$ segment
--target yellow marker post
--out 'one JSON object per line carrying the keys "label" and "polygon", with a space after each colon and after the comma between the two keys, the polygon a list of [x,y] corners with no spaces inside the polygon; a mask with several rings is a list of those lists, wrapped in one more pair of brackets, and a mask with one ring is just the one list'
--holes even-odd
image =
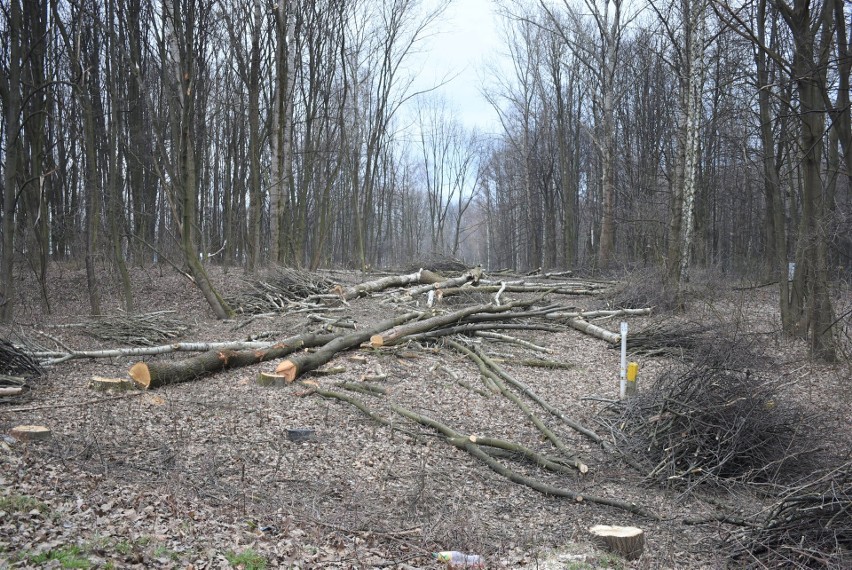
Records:
{"label": "yellow marker post", "polygon": [[627,366],[626,381],[626,396],[629,397],[637,393],[637,383],[638,367],[638,363],[634,362],[630,362]]}

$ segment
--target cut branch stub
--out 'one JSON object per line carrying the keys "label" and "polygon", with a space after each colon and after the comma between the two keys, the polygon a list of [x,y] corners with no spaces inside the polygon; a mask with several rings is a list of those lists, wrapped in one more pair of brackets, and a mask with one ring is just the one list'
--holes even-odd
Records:
{"label": "cut branch stub", "polygon": [[611,550],[619,554],[630,561],[639,558],[643,552],[644,544],[644,534],[642,530],[636,527],[622,526],[597,525],[590,528],[590,533]]}

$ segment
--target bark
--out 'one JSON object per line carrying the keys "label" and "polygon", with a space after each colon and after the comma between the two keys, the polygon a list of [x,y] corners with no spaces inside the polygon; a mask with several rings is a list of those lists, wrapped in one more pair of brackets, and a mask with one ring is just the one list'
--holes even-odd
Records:
{"label": "bark", "polygon": [[628,560],[634,560],[640,557],[643,551],[644,545],[644,534],[641,529],[634,527],[613,526],[605,525],[596,525],[589,529],[591,534],[599,539],[611,550],[622,556]]}
{"label": "bark", "polygon": [[[807,331],[812,355],[827,361],[833,361],[836,357],[833,332],[833,313],[828,287],[827,222],[823,194],[821,166],[825,120],[825,107],[821,87],[824,83],[824,66],[814,61],[817,30],[811,26],[810,7],[806,0],[796,0],[794,9],[779,1],[779,9],[791,30],[795,46],[792,68],[799,97],[800,144],[803,192],[796,272],[793,295],[800,297],[792,301],[802,309],[799,321],[799,332]],[[822,25],[827,26],[829,22],[823,21]]]}
{"label": "bark", "polygon": [[[770,262],[778,279],[780,291],[780,308],[782,327],[788,333],[792,332],[794,325],[789,299],[790,295],[788,275],[788,253],[786,219],[779,170],[779,161],[776,156],[776,144],[772,126],[770,85],[774,82],[770,79],[769,58],[764,50],[755,50],[755,61],[757,70],[760,128],[763,156],[764,191],[766,196],[768,233],[767,238],[768,248],[771,252]],[[760,0],[757,16],[758,41],[766,46],[765,34],[766,0]]]}
{"label": "bark", "polygon": [[520,307],[527,307],[533,304],[533,301],[519,301],[508,305],[499,306],[488,304],[469,307],[450,313],[437,316],[403,326],[396,327],[391,330],[383,329],[385,334],[376,334],[369,339],[372,347],[389,346],[399,343],[406,337],[410,335],[427,332],[460,322],[467,317],[477,314],[486,314],[505,313]]}
{"label": "bark", "polygon": [[202,56],[195,51],[203,47],[195,44],[196,36],[203,35],[202,23],[193,20],[193,14],[185,14],[176,0],[163,3],[163,34],[171,62],[171,87],[176,107],[171,118],[174,140],[174,153],[178,158],[172,170],[174,195],[180,220],[178,226],[182,251],[191,277],[218,319],[231,318],[235,313],[216,290],[199,260],[199,250],[196,239],[197,227],[198,171],[195,153],[198,129],[197,90],[199,83],[196,59]]}
{"label": "bark", "polygon": [[387,289],[391,287],[400,287],[416,283],[435,283],[439,282],[443,279],[438,275],[427,270],[421,269],[415,273],[395,276],[390,276],[356,285],[346,289],[342,289],[339,293],[343,299],[347,301]]}
{"label": "bark", "polygon": [[[55,365],[69,360],[81,358],[119,358],[135,356],[150,356],[180,352],[201,352],[215,350],[262,350],[274,346],[276,342],[248,342],[237,341],[233,342],[187,342],[147,347],[126,348],[82,351],[56,352],[33,352],[32,357],[44,359],[39,363],[43,366]],[[325,336],[330,340],[336,335],[330,334]]]}
{"label": "bark", "polygon": [[181,361],[155,362],[139,362],[131,367],[129,374],[137,384],[146,389],[195,380],[207,375],[224,370],[252,365],[280,358],[301,349],[321,346],[333,339],[335,335],[304,334],[287,339],[267,348],[250,350],[214,349]]}
{"label": "bark", "polygon": [[261,257],[261,239],[262,229],[261,225],[263,200],[261,186],[261,177],[260,156],[261,152],[260,107],[261,30],[262,25],[260,0],[254,0],[253,15],[249,26],[251,30],[249,71],[247,84],[248,94],[249,160],[249,191],[250,199],[249,222],[249,239],[248,256],[246,270],[251,273],[255,271]]}
{"label": "bark", "polygon": [[9,7],[9,18],[10,50],[8,74],[0,73],[0,93],[6,113],[5,122],[6,123],[3,172],[2,247],[0,251],[0,322],[11,322],[14,314],[15,287],[14,278],[14,252],[16,221],[15,216],[16,197],[18,189],[18,178],[19,156],[21,141],[19,136],[21,120],[21,76],[20,63],[23,55],[21,41],[22,29],[20,0],[11,0]]}
{"label": "bark", "polygon": [[580,319],[568,319],[567,324],[573,328],[589,335],[603,340],[611,344],[616,344],[620,343],[621,338],[620,334],[612,332]]}
{"label": "bark", "polygon": [[291,382],[304,373],[316,369],[330,361],[336,354],[365,342],[372,336],[386,330],[400,325],[422,315],[418,312],[410,312],[394,318],[383,321],[375,326],[365,330],[338,337],[325,344],[316,352],[293,358],[284,361],[278,365],[275,372],[282,375]]}
{"label": "bark", "polygon": [[550,319],[562,319],[566,318],[571,319],[579,318],[588,320],[594,318],[610,318],[622,316],[647,316],[651,314],[652,308],[644,308],[640,309],[601,310],[572,312],[555,312],[549,313],[546,317]]}
{"label": "bark", "polygon": [[686,48],[688,64],[686,83],[684,139],[683,194],[682,211],[678,214],[682,217],[679,262],[677,269],[677,303],[682,304],[682,287],[687,280],[692,246],[695,214],[695,199],[697,190],[700,146],[700,126],[703,109],[703,91],[705,79],[705,47],[706,25],[705,6],[702,0],[689,4],[690,33]]}
{"label": "bark", "polygon": [[408,294],[413,297],[432,291],[460,286],[469,282],[475,285],[478,283],[483,273],[480,265],[461,276],[436,282],[429,282],[425,285],[413,288],[408,291]]}

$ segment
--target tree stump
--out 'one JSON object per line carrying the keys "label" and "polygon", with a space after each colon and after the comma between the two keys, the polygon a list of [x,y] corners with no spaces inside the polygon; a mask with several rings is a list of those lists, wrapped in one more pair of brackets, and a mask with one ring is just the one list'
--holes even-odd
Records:
{"label": "tree stump", "polygon": [[100,376],[93,376],[90,386],[94,391],[123,390],[131,390],[137,388],[133,381],[126,379],[98,377]]}
{"label": "tree stump", "polygon": [[51,430],[45,426],[31,425],[21,425],[10,429],[10,435],[20,441],[24,441],[31,442],[48,440],[51,436]]}
{"label": "tree stump", "polygon": [[633,560],[639,558],[643,552],[644,544],[644,534],[642,530],[636,527],[601,525],[597,525],[590,528],[590,533],[603,543],[611,550],[619,554],[628,560]]}
{"label": "tree stump", "polygon": [[259,386],[268,387],[281,387],[289,385],[291,382],[283,375],[264,372],[259,372],[256,382]]}

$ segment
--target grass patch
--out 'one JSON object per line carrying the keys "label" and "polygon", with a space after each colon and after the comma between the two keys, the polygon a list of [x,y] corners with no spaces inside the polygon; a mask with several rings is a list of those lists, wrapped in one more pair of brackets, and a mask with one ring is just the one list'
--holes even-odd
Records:
{"label": "grass patch", "polygon": [[178,561],[180,558],[180,553],[164,546],[158,546],[154,551],[153,556],[156,558],[168,558],[174,561]]}
{"label": "grass patch", "polygon": [[29,562],[35,564],[44,564],[51,561],[58,561],[63,568],[73,569],[74,568],[90,568],[91,564],[88,559],[84,556],[84,552],[77,546],[67,546],[62,548],[27,557]]}
{"label": "grass patch", "polygon": [[40,501],[31,497],[23,495],[12,494],[8,496],[0,498],[0,511],[5,511],[9,513],[27,513],[36,510],[43,514],[47,514],[50,510],[48,506]]}
{"label": "grass patch", "polygon": [[265,570],[267,566],[267,562],[264,556],[257,553],[250,549],[248,549],[238,554],[232,551],[225,553],[225,557],[232,566],[236,567],[240,567],[246,570]]}

